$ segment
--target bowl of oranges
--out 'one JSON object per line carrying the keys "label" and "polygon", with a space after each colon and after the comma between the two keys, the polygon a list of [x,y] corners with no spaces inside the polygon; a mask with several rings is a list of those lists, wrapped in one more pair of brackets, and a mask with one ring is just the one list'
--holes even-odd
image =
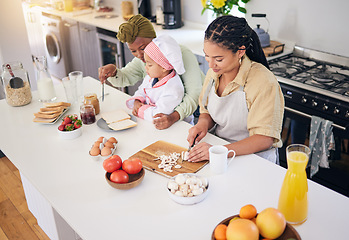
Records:
{"label": "bowl of oranges", "polygon": [[290,239],[300,240],[301,239],[298,233],[291,225],[287,223],[282,213],[276,209],[271,207],[265,209],[258,213],[254,205],[250,204],[241,207],[239,214],[234,215],[227,218],[218,223],[212,233],[211,240],[248,240],[271,239],[285,240]]}

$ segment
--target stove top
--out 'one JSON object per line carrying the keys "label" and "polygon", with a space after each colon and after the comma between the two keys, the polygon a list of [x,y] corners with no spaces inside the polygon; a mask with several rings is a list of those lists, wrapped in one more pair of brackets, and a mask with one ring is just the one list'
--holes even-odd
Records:
{"label": "stove top", "polygon": [[274,59],[269,62],[270,70],[277,76],[295,81],[299,83],[303,83],[310,86],[326,90],[336,94],[347,96],[349,97],[349,67],[339,65],[309,58],[308,57],[298,56],[294,54],[290,54],[280,58]]}

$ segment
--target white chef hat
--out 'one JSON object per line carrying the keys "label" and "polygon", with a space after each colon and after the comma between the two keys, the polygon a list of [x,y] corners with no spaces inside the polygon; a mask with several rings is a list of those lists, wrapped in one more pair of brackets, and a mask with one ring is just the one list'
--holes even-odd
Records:
{"label": "white chef hat", "polygon": [[174,69],[180,75],[185,73],[185,69],[184,66],[180,47],[178,43],[171,37],[167,35],[161,35],[151,41],[146,47],[144,51],[149,57],[162,67],[168,70]]}

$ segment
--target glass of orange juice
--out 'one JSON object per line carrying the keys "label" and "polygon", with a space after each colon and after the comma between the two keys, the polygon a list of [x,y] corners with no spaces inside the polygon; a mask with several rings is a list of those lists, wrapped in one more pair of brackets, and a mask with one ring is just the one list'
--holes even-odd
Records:
{"label": "glass of orange juice", "polygon": [[308,191],[307,176],[305,171],[309,158],[310,154],[310,150],[307,146],[300,144],[293,144],[286,147],[286,152],[288,168],[284,179],[280,193],[278,207],[279,211],[283,213],[285,217],[287,222],[294,225],[301,224],[307,220],[308,210],[308,199],[307,195]]}

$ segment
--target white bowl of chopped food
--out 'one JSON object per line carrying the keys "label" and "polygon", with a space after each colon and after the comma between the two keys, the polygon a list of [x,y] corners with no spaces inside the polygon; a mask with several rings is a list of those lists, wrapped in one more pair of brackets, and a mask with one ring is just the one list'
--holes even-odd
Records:
{"label": "white bowl of chopped food", "polygon": [[173,177],[168,181],[167,186],[167,190],[169,195],[172,200],[180,204],[186,205],[190,205],[198,203],[204,200],[208,194],[209,184],[207,178],[191,173],[182,173],[184,174],[179,174]]}

